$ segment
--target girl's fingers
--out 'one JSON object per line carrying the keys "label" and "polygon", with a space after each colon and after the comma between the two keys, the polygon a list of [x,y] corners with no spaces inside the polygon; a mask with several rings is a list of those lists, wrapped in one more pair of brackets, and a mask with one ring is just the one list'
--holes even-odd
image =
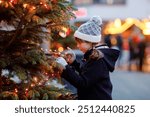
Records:
{"label": "girl's fingers", "polygon": [[73,50],[69,47],[67,47],[68,50]]}

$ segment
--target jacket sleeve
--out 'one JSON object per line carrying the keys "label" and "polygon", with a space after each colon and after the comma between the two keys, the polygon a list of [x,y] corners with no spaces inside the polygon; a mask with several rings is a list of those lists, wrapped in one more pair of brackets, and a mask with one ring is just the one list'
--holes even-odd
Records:
{"label": "jacket sleeve", "polygon": [[79,72],[80,73],[81,71],[80,67],[80,63],[75,60],[71,65],[71,66],[75,68],[75,70]]}
{"label": "jacket sleeve", "polygon": [[94,61],[87,70],[86,70],[80,74],[78,74],[68,65],[67,65],[65,70],[63,71],[62,76],[64,78],[74,86],[77,88],[86,88],[91,86],[97,83],[97,82],[106,78],[108,78],[109,74],[109,72],[106,67],[106,66],[103,60],[97,60],[99,61]]}

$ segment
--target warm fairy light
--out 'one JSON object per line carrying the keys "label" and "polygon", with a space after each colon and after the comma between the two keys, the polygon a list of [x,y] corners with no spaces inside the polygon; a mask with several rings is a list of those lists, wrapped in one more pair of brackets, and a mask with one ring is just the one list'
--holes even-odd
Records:
{"label": "warm fairy light", "polygon": [[16,87],[15,89],[15,93],[18,93],[18,89]]}
{"label": "warm fairy light", "polygon": [[28,88],[24,89],[27,91],[28,91]]}
{"label": "warm fairy light", "polygon": [[34,87],[35,85],[36,84],[31,84],[31,87]]}
{"label": "warm fairy light", "polygon": [[3,2],[0,0],[0,4]]}
{"label": "warm fairy light", "polygon": [[48,8],[47,4],[44,4],[44,5],[48,10]]}
{"label": "warm fairy light", "polygon": [[41,5],[44,3],[40,2]]}
{"label": "warm fairy light", "polygon": [[66,27],[62,27],[62,31],[59,32],[59,35],[64,38],[68,35],[67,34],[68,29]]}
{"label": "warm fairy light", "polygon": [[38,78],[37,77],[33,77],[34,81],[37,82],[38,80]]}
{"label": "warm fairy light", "polygon": [[59,47],[58,50],[60,52],[64,51],[64,48],[63,47]]}
{"label": "warm fairy light", "polygon": [[28,5],[29,4],[23,4],[23,6],[25,9]]}
{"label": "warm fairy light", "polygon": [[11,4],[14,0],[10,0]]}
{"label": "warm fairy light", "polygon": [[34,10],[37,8],[34,6],[32,6],[31,9]]}
{"label": "warm fairy light", "polygon": [[51,75],[54,76],[54,74]]}
{"label": "warm fairy light", "polygon": [[45,73],[45,75],[48,75],[48,73]]}

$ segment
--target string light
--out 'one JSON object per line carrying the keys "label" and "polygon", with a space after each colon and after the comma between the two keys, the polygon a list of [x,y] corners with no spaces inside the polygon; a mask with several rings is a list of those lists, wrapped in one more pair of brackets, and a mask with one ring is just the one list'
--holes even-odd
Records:
{"label": "string light", "polygon": [[64,48],[63,47],[59,47],[58,50],[60,52],[64,51]]}
{"label": "string light", "polygon": [[10,0],[11,3],[15,2],[13,1],[15,0]]}
{"label": "string light", "polygon": [[44,4],[44,5],[48,10],[48,8],[47,4]]}
{"label": "string light", "polygon": [[32,5],[31,10],[35,10],[36,8],[37,7],[33,6]]}
{"label": "string light", "polygon": [[34,87],[36,85],[32,83],[31,86],[32,87]]}
{"label": "string light", "polygon": [[27,8],[28,4],[23,4],[23,7],[26,8]]}
{"label": "string light", "polygon": [[48,75],[48,73],[45,73],[45,75]]}
{"label": "string light", "polygon": [[16,87],[15,89],[15,93],[18,93],[18,89]]}
{"label": "string light", "polygon": [[0,4],[3,2],[0,0]]}
{"label": "string light", "polygon": [[42,51],[45,49],[41,48]]}
{"label": "string light", "polygon": [[38,80],[38,78],[37,77],[33,77],[34,81],[37,82]]}

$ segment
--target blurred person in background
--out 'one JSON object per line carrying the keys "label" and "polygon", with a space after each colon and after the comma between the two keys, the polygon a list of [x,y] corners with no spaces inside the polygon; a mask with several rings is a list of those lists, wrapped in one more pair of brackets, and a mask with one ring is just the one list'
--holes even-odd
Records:
{"label": "blurred person in background", "polygon": [[135,65],[136,69],[138,68],[138,60],[139,62],[138,58],[139,60],[138,54],[139,56],[139,50],[138,45],[140,41],[140,39],[137,35],[133,35],[129,40],[129,49],[130,53],[129,60],[129,71],[133,70],[132,69],[132,65]]}
{"label": "blurred person in background", "polygon": [[138,46],[139,54],[138,52],[139,62],[139,71],[140,71],[144,70],[142,68],[144,63],[145,53],[146,45],[146,41],[147,40],[143,39],[139,42]]}

